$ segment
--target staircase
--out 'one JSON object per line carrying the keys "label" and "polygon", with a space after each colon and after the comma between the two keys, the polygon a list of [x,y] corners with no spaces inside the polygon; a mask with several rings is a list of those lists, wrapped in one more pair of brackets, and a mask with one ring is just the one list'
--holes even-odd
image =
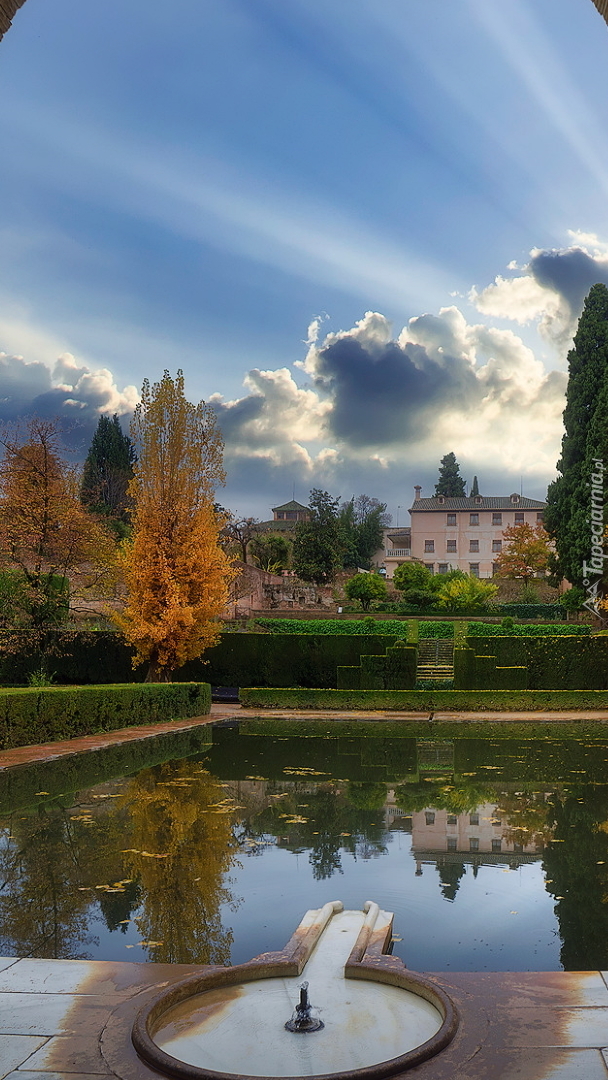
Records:
{"label": "staircase", "polygon": [[420,639],[418,646],[417,680],[438,679],[452,680],[454,676],[454,640],[436,639]]}

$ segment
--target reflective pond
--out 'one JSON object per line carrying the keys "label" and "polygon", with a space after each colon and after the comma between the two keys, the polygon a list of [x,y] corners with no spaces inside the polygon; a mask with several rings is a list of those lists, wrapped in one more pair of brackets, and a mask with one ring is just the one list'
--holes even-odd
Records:
{"label": "reflective pond", "polygon": [[259,720],[227,723],[1,773],[0,780],[0,951],[2,955],[174,962],[237,963],[285,944],[305,910],[336,898],[357,909],[369,898],[395,913],[395,953],[417,970],[580,970],[608,968],[608,728],[557,727],[549,737],[495,735],[483,739],[455,724],[436,731],[411,724]]}

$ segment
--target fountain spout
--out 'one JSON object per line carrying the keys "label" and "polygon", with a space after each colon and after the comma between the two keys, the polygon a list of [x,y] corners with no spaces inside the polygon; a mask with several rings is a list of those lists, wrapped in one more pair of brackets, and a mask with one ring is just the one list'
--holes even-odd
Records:
{"label": "fountain spout", "polygon": [[325,1026],[319,1018],[312,1015],[312,1006],[310,1003],[308,995],[308,982],[304,981],[299,987],[300,991],[300,999],[294,1010],[290,1020],[285,1023],[285,1029],[292,1032],[301,1033],[309,1033],[320,1030]]}

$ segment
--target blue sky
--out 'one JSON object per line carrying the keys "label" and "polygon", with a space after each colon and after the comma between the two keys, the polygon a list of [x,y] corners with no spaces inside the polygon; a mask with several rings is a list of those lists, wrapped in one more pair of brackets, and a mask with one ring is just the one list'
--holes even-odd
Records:
{"label": "blue sky", "polygon": [[71,419],[73,442],[86,446],[100,410],[118,411],[127,421],[143,379],[184,368],[188,397],[216,402],[226,441],[227,487],[220,500],[238,512],[267,517],[269,507],[318,485],[344,498],[363,492],[386,500],[392,513],[410,504],[414,482],[430,493],[441,455],[453,449],[469,482],[477,473],[482,494],[524,493],[542,499],[559,453],[567,348],[585,293],[594,281],[608,281],[608,122],[604,105],[608,28],[590,0],[214,0],[174,0],[170,8],[144,0],[82,4],[82,0],[28,0],[0,45],[0,419],[35,411]]}

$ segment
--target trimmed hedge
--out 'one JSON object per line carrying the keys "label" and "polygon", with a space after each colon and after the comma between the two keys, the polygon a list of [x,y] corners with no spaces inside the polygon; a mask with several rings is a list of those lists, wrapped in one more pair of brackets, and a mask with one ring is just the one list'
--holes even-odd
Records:
{"label": "trimmed hedge", "polygon": [[419,636],[423,638],[452,638],[454,631],[454,622],[439,620],[432,621],[418,620],[406,621],[369,619],[355,620],[329,619],[309,620],[258,618],[256,623],[274,634],[314,635],[360,635],[364,636],[387,635],[396,638],[404,637],[410,640],[412,622],[417,623],[419,627]]}
{"label": "trimmed hedge", "polygon": [[242,688],[239,696],[242,705],[249,708],[304,709],[348,711],[400,710],[409,712],[458,711],[478,712],[489,711],[521,711],[608,710],[608,691],[533,691],[529,690],[443,691],[406,690],[402,691],[374,690],[370,691],[287,688]]}
{"label": "trimmed hedge", "polygon": [[337,689],[385,690],[414,688],[416,681],[417,659],[418,651],[416,646],[399,641],[387,648],[385,655],[361,655],[359,666],[337,666]]}
{"label": "trimmed hedge", "polygon": [[[455,649],[455,669],[458,688],[492,689],[496,684],[486,654],[492,654],[496,668],[526,667],[528,674],[528,689],[533,690],[584,690],[597,691],[608,690],[608,636],[513,636],[509,635],[497,636],[485,641],[471,634],[467,639],[468,650]],[[472,655],[462,656],[470,651]]]}
{"label": "trimmed hedge", "polygon": [[111,685],[84,687],[50,687],[31,689],[0,689],[0,749],[59,740],[132,726],[203,715],[209,713],[211,702],[211,688],[206,683],[181,683],[159,684],[148,683],[137,685]]}
{"label": "trimmed hedge", "polygon": [[501,624],[491,623],[468,623],[468,635],[477,637],[512,636],[556,637],[565,636],[573,637],[590,636],[592,632],[591,626],[582,624],[571,624],[565,625],[557,624],[518,624],[511,626],[507,632]]}

